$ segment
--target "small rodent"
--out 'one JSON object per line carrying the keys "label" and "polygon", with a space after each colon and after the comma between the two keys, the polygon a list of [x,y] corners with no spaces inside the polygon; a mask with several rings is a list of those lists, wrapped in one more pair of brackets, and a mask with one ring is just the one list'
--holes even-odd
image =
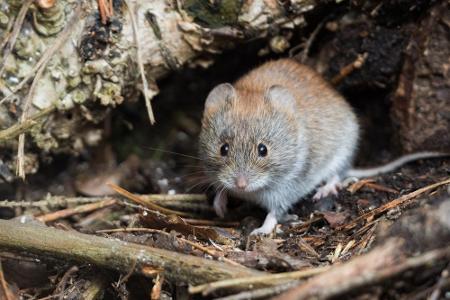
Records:
{"label": "small rodent", "polygon": [[243,199],[253,201],[266,209],[268,213],[262,226],[254,230],[252,234],[269,234],[291,207],[323,182],[323,186],[319,188],[313,198],[320,198],[336,192],[342,179],[348,176],[365,177],[392,170],[402,164],[412,160],[432,156],[436,153],[419,153],[403,157],[383,167],[364,170],[351,170],[352,160],[357,149],[359,128],[357,118],[350,105],[318,74],[308,67],[289,59],[283,59],[263,64],[242,77],[233,85],[226,83],[216,86],[209,94],[206,99],[199,142],[199,154],[205,165],[205,173],[217,190],[213,205],[218,216],[223,217],[226,211],[227,194]]}

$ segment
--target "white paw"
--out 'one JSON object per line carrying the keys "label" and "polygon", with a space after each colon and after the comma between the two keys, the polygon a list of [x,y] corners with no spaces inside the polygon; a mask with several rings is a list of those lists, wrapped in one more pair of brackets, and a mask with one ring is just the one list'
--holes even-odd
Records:
{"label": "white paw", "polygon": [[224,217],[227,212],[227,196],[225,192],[218,192],[215,196],[213,205],[216,215],[220,217],[220,218],[224,218]]}
{"label": "white paw", "polygon": [[249,234],[252,235],[267,235],[271,233],[272,233],[273,229],[272,230],[268,230],[268,228],[266,228],[263,226],[260,227],[255,229]]}
{"label": "white paw", "polygon": [[276,216],[275,218],[275,213],[271,212],[270,211],[267,215],[263,224],[261,227],[257,228],[250,233],[250,235],[267,235],[273,232],[278,222]]}
{"label": "white paw", "polygon": [[318,200],[322,198],[324,198],[328,196],[333,195],[337,196],[338,194],[338,189],[341,188],[341,184],[338,182],[334,182],[334,181],[326,184],[321,187],[319,187],[313,197],[314,200]]}

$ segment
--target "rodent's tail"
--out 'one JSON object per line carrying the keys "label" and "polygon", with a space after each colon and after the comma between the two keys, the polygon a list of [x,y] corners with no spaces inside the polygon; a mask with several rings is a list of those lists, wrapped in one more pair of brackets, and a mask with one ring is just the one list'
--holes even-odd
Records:
{"label": "rodent's tail", "polygon": [[419,152],[415,153],[402,156],[393,161],[381,166],[371,168],[361,169],[350,169],[346,174],[347,177],[351,177],[362,178],[374,176],[385,173],[390,172],[405,164],[416,160],[440,157],[450,156],[450,151],[449,153],[439,152]]}

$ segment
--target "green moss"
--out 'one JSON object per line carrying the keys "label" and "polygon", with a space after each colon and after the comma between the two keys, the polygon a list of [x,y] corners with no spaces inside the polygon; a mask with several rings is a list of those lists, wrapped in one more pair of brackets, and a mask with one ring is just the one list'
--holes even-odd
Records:
{"label": "green moss", "polygon": [[236,25],[241,8],[242,4],[242,0],[221,0],[223,1],[215,0],[185,0],[184,8],[188,14],[194,18],[195,22],[201,25],[206,27],[215,28],[222,27],[228,25]]}

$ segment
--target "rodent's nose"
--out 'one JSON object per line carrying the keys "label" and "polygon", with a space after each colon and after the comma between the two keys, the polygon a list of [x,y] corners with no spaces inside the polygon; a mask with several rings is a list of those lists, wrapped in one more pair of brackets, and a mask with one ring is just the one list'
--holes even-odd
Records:
{"label": "rodent's nose", "polygon": [[237,188],[241,189],[245,189],[248,185],[248,181],[246,177],[244,175],[240,174],[235,178],[235,184]]}

